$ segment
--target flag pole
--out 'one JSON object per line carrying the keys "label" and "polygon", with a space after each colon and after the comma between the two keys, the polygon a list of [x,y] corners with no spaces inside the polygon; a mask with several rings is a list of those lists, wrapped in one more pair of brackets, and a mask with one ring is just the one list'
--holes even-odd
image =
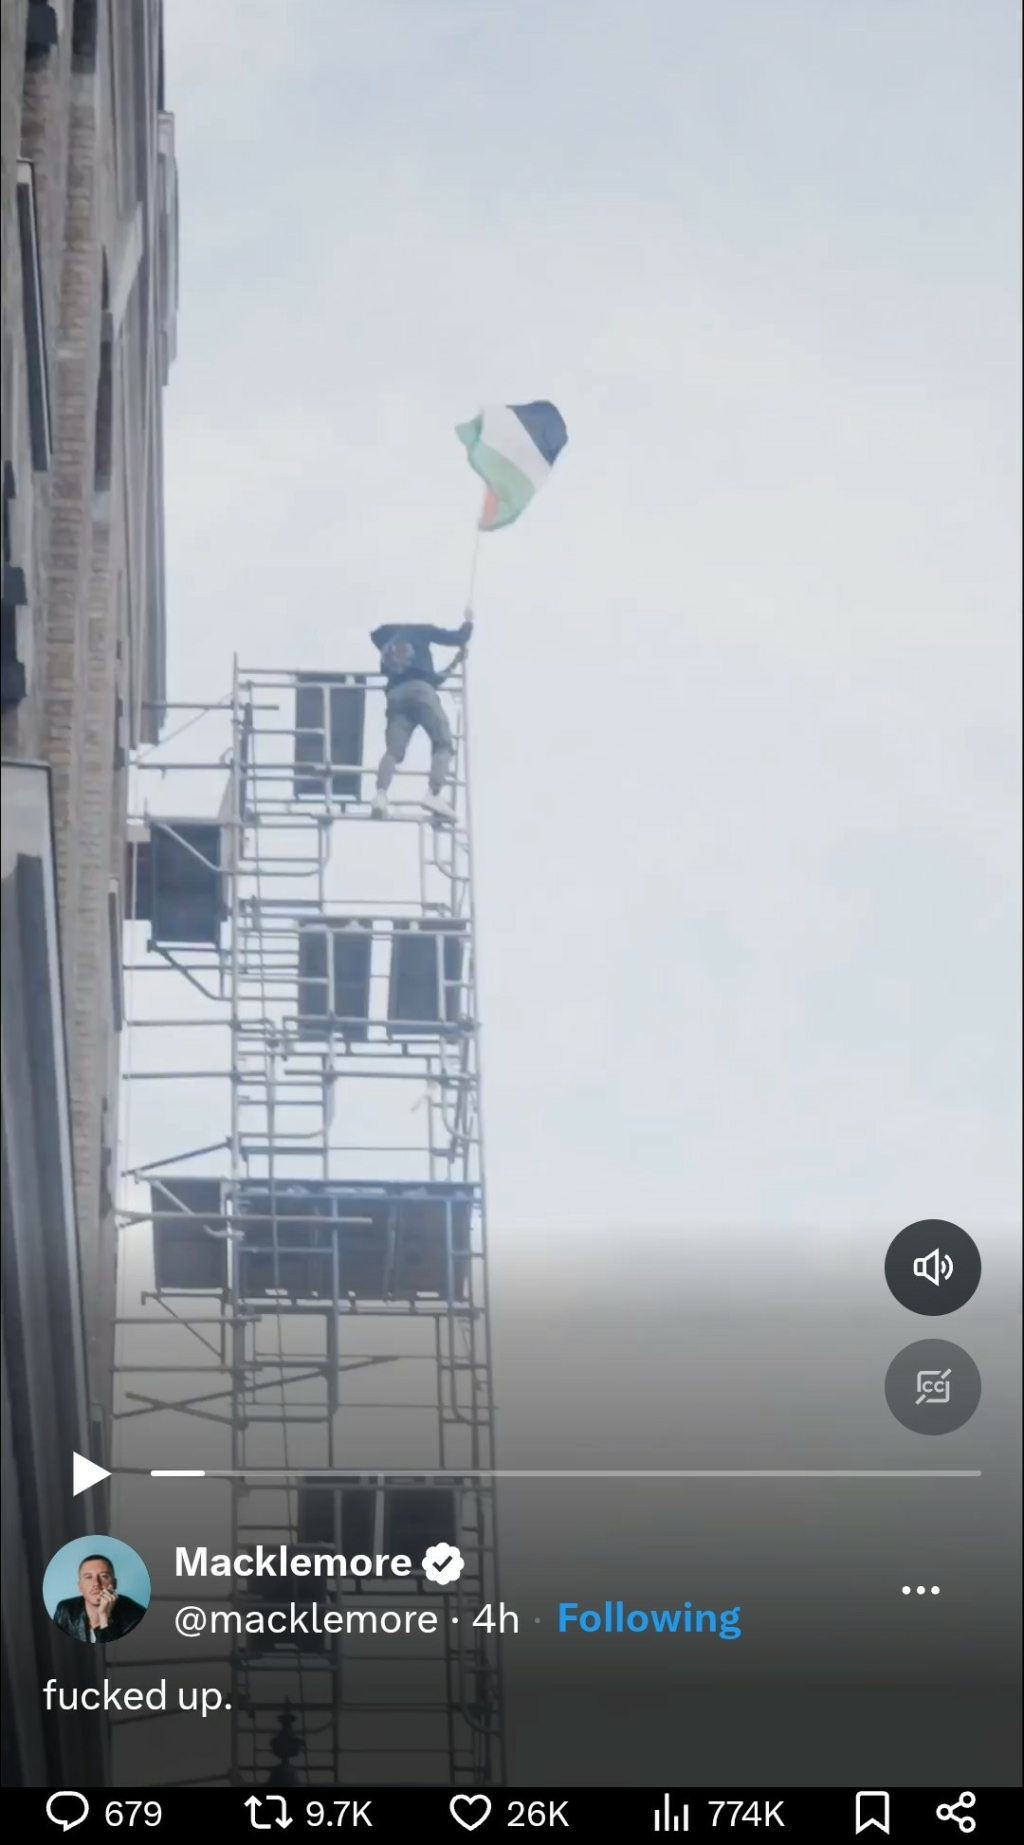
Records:
{"label": "flag pole", "polygon": [[[482,527],[478,521],[475,533],[471,556],[469,579],[463,618],[473,619],[473,602]],[[442,679],[446,680],[461,667],[465,686],[467,649],[463,644],[449,667],[442,673]]]}
{"label": "flag pole", "polygon": [[472,551],[469,578],[465,608],[467,615],[473,613],[473,602],[480,546],[481,532],[481,525],[479,520],[476,526]]}

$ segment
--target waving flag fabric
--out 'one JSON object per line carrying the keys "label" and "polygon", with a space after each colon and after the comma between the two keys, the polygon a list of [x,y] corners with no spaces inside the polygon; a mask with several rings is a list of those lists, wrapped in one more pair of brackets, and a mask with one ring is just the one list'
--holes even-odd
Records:
{"label": "waving flag fabric", "polygon": [[496,530],[517,520],[548,477],[568,438],[565,423],[555,406],[544,401],[515,406],[496,406],[483,409],[473,421],[456,427],[456,433],[465,446],[470,464],[484,482],[487,490],[479,525],[481,531]]}

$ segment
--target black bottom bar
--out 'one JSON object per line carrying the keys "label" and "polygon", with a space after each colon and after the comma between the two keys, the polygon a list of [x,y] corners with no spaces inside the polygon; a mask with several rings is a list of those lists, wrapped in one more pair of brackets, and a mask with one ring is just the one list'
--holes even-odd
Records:
{"label": "black bottom bar", "polygon": [[405,1787],[395,1789],[215,1788],[64,1791],[9,1789],[6,1812],[28,1837],[63,1837],[67,1827],[82,1841],[95,1838],[178,1839],[185,1827],[216,1826],[219,1845],[293,1827],[292,1842],[314,1835],[410,1840],[424,1830],[451,1840],[473,1836],[482,1841],[526,1837],[594,1839],[602,1833],[621,1840],[770,1839],[828,1841],[890,1839],[907,1844],[920,1837],[955,1842],[970,1836],[982,1844],[1011,1836],[1021,1805],[1020,1789],[845,1789],[508,1789],[484,1791]]}

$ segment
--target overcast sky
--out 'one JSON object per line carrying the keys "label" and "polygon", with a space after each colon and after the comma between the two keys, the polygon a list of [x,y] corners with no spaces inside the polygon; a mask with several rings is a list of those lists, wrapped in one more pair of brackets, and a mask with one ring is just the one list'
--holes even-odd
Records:
{"label": "overcast sky", "polygon": [[1016,1219],[1018,476],[1017,6],[1009,0],[633,0],[302,0],[168,0],[167,101],[175,115],[182,198],[179,351],[166,399],[170,687],[182,699],[226,691],[236,648],[247,665],[373,669],[367,630],[390,618],[459,623],[479,495],[452,427],[486,403],[551,398],[565,415],[570,441],[545,491],[518,526],[482,540],[471,685],[491,1214],[499,1263],[563,1238],[762,1236],[788,1227],[836,1246],[937,1214],[990,1236]]}

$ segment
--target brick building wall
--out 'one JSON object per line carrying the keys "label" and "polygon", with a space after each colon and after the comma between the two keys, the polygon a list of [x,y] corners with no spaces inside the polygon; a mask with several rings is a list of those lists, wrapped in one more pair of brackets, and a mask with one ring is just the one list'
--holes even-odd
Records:
{"label": "brick building wall", "polygon": [[[176,202],[172,122],[163,109],[162,0],[2,0],[2,325],[4,509],[4,635],[3,756],[49,764],[56,864],[76,1209],[93,1420],[108,1416],[113,1345],[118,1009],[112,968],[120,955],[118,883],[123,874],[126,812],[125,759],[132,746],[158,733],[164,673],[161,397],[176,304]],[[34,339],[43,355],[44,413],[40,413],[39,363],[33,363]],[[34,218],[35,253],[26,244],[27,219]]]}

